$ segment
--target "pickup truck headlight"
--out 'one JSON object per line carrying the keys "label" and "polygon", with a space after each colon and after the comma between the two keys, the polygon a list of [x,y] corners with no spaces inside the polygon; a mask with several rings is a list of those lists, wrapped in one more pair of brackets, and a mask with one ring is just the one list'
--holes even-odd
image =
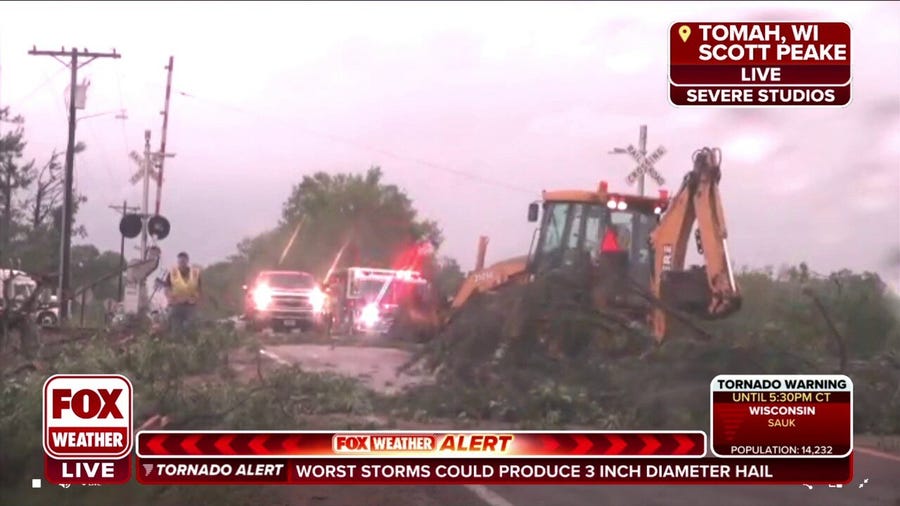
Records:
{"label": "pickup truck headlight", "polygon": [[317,286],[310,294],[309,299],[314,312],[319,313],[323,312],[325,306],[326,298],[326,294],[321,291]]}
{"label": "pickup truck headlight", "polygon": [[266,310],[272,302],[272,290],[266,285],[259,285],[253,290],[252,298],[256,309],[262,311]]}

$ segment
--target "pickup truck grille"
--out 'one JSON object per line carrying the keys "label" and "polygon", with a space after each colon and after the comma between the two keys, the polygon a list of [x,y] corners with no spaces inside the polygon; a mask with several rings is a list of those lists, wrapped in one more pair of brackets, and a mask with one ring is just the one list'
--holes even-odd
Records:
{"label": "pickup truck grille", "polygon": [[306,310],[313,309],[308,296],[298,296],[278,295],[273,297],[272,304],[273,309],[300,310]]}

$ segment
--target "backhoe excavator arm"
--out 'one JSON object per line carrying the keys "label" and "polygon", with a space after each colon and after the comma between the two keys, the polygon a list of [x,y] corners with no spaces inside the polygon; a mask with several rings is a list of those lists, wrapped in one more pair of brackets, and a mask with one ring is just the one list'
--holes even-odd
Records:
{"label": "backhoe excavator arm", "polygon": [[[655,254],[654,269],[651,284],[653,295],[658,299],[670,305],[708,319],[723,318],[740,309],[741,297],[734,276],[727,247],[727,231],[719,187],[721,154],[718,149],[703,148],[694,154],[694,168],[686,175],[681,187],[650,238]],[[698,244],[705,261],[705,276],[699,271],[684,271],[687,246],[695,221],[698,228]],[[667,331],[664,309],[656,308],[652,314],[654,333],[658,341],[662,341]]]}
{"label": "backhoe excavator arm", "polygon": [[462,284],[451,304],[451,310],[456,310],[460,308],[473,296],[480,293],[486,293],[506,284],[517,281],[527,274],[527,263],[528,257],[518,257],[504,261],[499,262],[487,268],[481,269],[469,274]]}

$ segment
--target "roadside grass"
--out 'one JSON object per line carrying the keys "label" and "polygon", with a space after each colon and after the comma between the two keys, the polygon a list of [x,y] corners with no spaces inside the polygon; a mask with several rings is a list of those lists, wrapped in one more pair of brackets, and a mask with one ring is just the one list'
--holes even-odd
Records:
{"label": "roadside grass", "polygon": [[[376,396],[353,379],[327,374],[309,373],[294,367],[274,367],[262,360],[235,368],[235,356],[258,357],[258,342],[250,336],[222,328],[212,328],[180,343],[163,336],[140,336],[124,343],[102,333],[92,339],[60,348],[52,357],[45,357],[40,371],[18,370],[14,375],[6,371],[0,394],[0,494],[4,504],[52,505],[56,506],[88,504],[99,506],[125,504],[184,505],[188,504],[247,505],[258,504],[260,489],[256,487],[146,487],[133,482],[123,486],[63,488],[45,483],[40,490],[31,489],[31,479],[43,476],[43,456],[41,439],[42,413],[41,390],[46,377],[55,373],[121,373],[130,378],[135,390],[135,428],[157,413],[169,417],[168,429],[256,429],[287,430],[309,428],[308,419],[332,414],[360,421],[357,428],[372,428],[368,418],[377,402]],[[271,494],[272,504],[279,504],[278,492]]]}

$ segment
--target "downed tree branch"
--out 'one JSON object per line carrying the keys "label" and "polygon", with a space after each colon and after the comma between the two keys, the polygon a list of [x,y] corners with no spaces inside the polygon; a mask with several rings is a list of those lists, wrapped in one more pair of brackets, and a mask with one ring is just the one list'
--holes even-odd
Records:
{"label": "downed tree branch", "polygon": [[252,395],[263,391],[276,388],[271,385],[262,385],[253,388],[244,393],[244,397],[240,400],[228,408],[218,412],[210,413],[200,413],[186,417],[171,424],[174,426],[183,428],[188,426],[192,423],[220,420],[235,411],[248,402]]}
{"label": "downed tree branch", "polygon": [[38,367],[32,362],[26,362],[3,374],[4,379],[12,377],[24,372],[33,372],[38,370]]}
{"label": "downed tree branch", "polygon": [[170,420],[168,416],[157,414],[155,414],[147,420],[137,429],[138,431],[147,430],[157,430],[165,428],[169,423]]}

